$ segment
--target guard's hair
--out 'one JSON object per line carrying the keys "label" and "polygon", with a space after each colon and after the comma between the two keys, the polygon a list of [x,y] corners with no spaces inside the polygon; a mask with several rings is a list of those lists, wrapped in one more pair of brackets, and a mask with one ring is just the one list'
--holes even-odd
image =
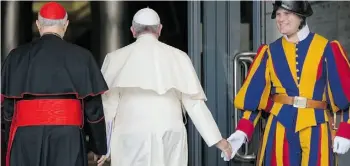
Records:
{"label": "guard's hair", "polygon": [[299,26],[299,29],[302,29],[306,24],[306,17],[300,16],[302,21],[301,22]]}

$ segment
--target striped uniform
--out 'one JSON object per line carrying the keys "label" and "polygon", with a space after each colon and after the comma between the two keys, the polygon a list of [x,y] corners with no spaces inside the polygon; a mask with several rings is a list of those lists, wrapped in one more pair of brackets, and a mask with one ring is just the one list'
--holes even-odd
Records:
{"label": "striped uniform", "polygon": [[289,42],[283,37],[268,45],[263,45],[258,49],[258,53],[250,69],[245,81],[235,99],[235,105],[238,109],[245,110],[243,117],[239,122],[237,129],[243,131],[251,138],[254,128],[261,115],[261,110],[270,112],[263,138],[260,156],[260,160],[258,165],[262,165],[264,161],[265,165],[292,166],[300,165],[304,166],[325,166],[332,165],[332,140],[328,122],[327,110],[308,108],[296,108],[290,105],[275,103],[270,100],[270,95],[277,94],[281,94],[289,96],[300,96],[319,101],[325,101],[331,105],[332,111],[343,114],[342,121],[336,135],[350,139],[350,122],[349,115],[350,87],[350,66],[343,48],[337,41],[329,41],[316,33],[309,33],[308,37],[297,44]]}

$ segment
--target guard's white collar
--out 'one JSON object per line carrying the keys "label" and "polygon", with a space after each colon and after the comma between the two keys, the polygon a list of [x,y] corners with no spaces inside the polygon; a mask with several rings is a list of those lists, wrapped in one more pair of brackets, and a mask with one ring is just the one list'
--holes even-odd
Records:
{"label": "guard's white collar", "polygon": [[[299,42],[304,40],[305,39],[306,39],[310,32],[308,25],[306,24],[303,28],[298,31],[297,34],[299,41]],[[287,39],[285,40],[290,41],[287,36],[288,35],[282,35]]]}

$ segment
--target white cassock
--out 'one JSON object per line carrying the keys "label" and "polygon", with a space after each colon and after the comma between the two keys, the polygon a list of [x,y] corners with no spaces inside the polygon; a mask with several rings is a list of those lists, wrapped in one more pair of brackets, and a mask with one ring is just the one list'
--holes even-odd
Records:
{"label": "white cassock", "polygon": [[[208,146],[212,146],[222,139],[221,134],[212,116],[205,103],[206,98],[190,59],[187,54],[175,48],[158,41],[156,38],[149,34],[143,34],[135,42],[123,48],[107,54],[102,67],[102,72],[108,85],[110,90],[102,95],[103,102],[107,126],[112,123],[114,124],[112,128],[110,142],[110,150],[112,166],[187,166],[188,159],[187,136],[182,113],[182,104],[204,140]],[[107,128],[107,135],[111,132]]]}

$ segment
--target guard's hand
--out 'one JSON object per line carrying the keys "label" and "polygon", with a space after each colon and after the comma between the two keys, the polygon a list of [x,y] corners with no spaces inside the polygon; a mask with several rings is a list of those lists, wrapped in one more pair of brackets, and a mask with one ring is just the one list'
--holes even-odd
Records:
{"label": "guard's hand", "polygon": [[333,151],[334,153],[343,154],[347,153],[350,147],[350,140],[342,137],[336,136],[334,139],[333,147]]}
{"label": "guard's hand", "polygon": [[246,134],[242,131],[238,130],[232,134],[231,135],[227,140],[230,144],[232,148],[232,153],[230,157],[227,157],[223,155],[223,153],[222,152],[221,157],[225,160],[223,161],[228,161],[232,159],[243,144],[246,140]]}
{"label": "guard's hand", "polygon": [[226,158],[230,158],[231,155],[232,157],[232,149],[231,145],[227,140],[223,139],[219,141],[216,145],[216,147],[220,149],[222,151],[221,156],[225,156]]}

